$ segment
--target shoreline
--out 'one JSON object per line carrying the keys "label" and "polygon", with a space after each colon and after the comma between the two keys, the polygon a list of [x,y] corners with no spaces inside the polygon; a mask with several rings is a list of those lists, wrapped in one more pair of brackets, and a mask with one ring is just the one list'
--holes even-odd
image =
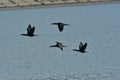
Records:
{"label": "shoreline", "polygon": [[28,5],[24,6],[26,5],[22,6],[16,6],[4,7],[0,7],[0,11],[9,10],[15,10],[28,9],[32,9],[45,8],[51,8],[62,7],[66,7],[70,6],[68,7],[75,6],[83,6],[96,5],[110,4],[119,4],[120,2],[120,1],[91,1],[87,2],[81,2],[77,3],[79,2],[73,3],[63,3],[51,4],[47,4],[39,5],[41,4],[37,5]]}

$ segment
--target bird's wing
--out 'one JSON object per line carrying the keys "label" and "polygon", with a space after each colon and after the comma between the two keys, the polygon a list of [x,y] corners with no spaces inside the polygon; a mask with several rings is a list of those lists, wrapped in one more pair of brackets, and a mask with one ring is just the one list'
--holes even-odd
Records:
{"label": "bird's wing", "polygon": [[31,33],[34,34],[35,30],[35,29],[34,25],[32,29],[31,28]]}
{"label": "bird's wing", "polygon": [[87,46],[87,44],[86,42],[83,46],[84,51],[85,50]]}
{"label": "bird's wing", "polygon": [[80,44],[79,47],[79,49],[80,51],[83,46]]}
{"label": "bird's wing", "polygon": [[59,48],[63,51],[63,47]]}
{"label": "bird's wing", "polygon": [[38,35],[32,35],[24,34],[20,34],[23,36],[26,36],[33,37]]}
{"label": "bird's wing", "polygon": [[52,45],[49,47],[56,47],[56,45]]}
{"label": "bird's wing", "polygon": [[58,23],[52,23],[52,25],[58,25]]}
{"label": "bird's wing", "polygon": [[81,52],[78,50],[78,49],[73,49],[73,51]]}
{"label": "bird's wing", "polygon": [[70,26],[70,24],[64,24],[64,26]]}
{"label": "bird's wing", "polygon": [[30,31],[31,29],[31,25],[29,24],[27,28],[27,31]]}

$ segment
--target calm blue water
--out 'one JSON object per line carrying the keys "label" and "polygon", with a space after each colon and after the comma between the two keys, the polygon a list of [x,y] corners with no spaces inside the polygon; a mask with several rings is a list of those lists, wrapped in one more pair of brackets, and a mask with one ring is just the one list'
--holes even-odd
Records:
{"label": "calm blue water", "polygon": [[[120,71],[119,73],[120,67],[120,53],[119,55],[120,49],[120,36],[119,38],[120,32],[120,4],[109,4],[105,5],[82,6],[69,7],[51,8],[35,9],[31,9],[7,11],[0,11],[0,67],[0,80],[26,80],[33,79],[31,80],[42,79],[49,80],[53,79],[64,80],[66,79],[71,80],[120,80]],[[39,36],[31,37],[21,36],[20,34],[26,33],[26,29],[29,23],[37,28],[35,34]],[[80,41],[89,43],[86,50],[88,53],[82,54],[78,52],[75,52],[71,49],[78,49]],[[62,22],[70,24],[70,26],[64,28],[63,32],[59,32],[57,26],[52,25],[50,24],[54,22]],[[56,41],[60,41],[66,46],[63,51],[57,48],[51,48],[48,46],[55,44]]]}

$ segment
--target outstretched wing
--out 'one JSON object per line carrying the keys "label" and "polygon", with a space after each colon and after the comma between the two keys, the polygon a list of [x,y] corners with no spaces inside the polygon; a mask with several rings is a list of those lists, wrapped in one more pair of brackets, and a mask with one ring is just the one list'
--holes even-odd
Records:
{"label": "outstretched wing", "polygon": [[80,41],[79,49],[80,51],[82,47],[83,49],[83,43],[81,42]]}
{"label": "outstretched wing", "polygon": [[63,47],[59,48],[63,51]]}
{"label": "outstretched wing", "polygon": [[83,46],[83,50],[85,50],[87,46],[87,44],[86,42]]}
{"label": "outstretched wing", "polygon": [[31,25],[29,24],[27,28],[27,31],[30,31],[31,29]]}
{"label": "outstretched wing", "polygon": [[49,47],[56,47],[56,45],[52,45]]}
{"label": "outstretched wing", "polygon": [[32,35],[24,34],[20,34],[23,36],[27,36],[32,37],[37,36],[39,35]]}
{"label": "outstretched wing", "polygon": [[58,25],[58,23],[52,23],[52,25]]}
{"label": "outstretched wing", "polygon": [[73,49],[73,51],[81,52],[78,50],[78,49]]}
{"label": "outstretched wing", "polygon": [[70,24],[64,24],[64,26],[70,26]]}
{"label": "outstretched wing", "polygon": [[33,28],[31,30],[31,34],[33,35],[35,31],[35,27],[33,25]]}

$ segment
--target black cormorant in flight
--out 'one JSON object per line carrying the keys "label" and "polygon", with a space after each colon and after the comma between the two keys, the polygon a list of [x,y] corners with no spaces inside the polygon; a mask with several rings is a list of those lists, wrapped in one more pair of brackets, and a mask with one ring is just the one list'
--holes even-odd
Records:
{"label": "black cormorant in flight", "polygon": [[69,24],[61,23],[63,22],[59,22],[57,23],[52,23],[52,25],[58,25],[58,28],[60,32],[62,32],[64,28],[64,26],[71,26]]}
{"label": "black cormorant in flight", "polygon": [[52,45],[49,47],[57,47],[61,49],[63,52],[63,47],[67,47],[65,46],[60,42],[56,42],[56,45]]}
{"label": "black cormorant in flight", "polygon": [[32,37],[36,35],[34,35],[35,29],[34,25],[33,28],[30,23],[27,28],[27,34],[20,34],[22,35]]}
{"label": "black cormorant in flight", "polygon": [[83,53],[84,53],[87,46],[87,43],[83,44],[84,43],[80,42],[79,49],[74,49],[72,50],[77,51]]}

